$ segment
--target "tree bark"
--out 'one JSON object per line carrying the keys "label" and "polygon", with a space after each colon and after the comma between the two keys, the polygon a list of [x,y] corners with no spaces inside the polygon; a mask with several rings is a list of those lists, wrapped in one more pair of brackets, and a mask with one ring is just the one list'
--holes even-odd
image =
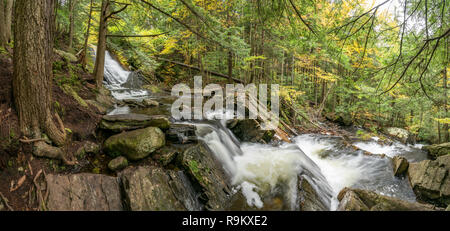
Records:
{"label": "tree bark", "polygon": [[90,1],[90,6],[89,17],[87,27],[84,44],[83,49],[83,51],[81,55],[81,63],[83,68],[86,69],[87,61],[87,51],[88,43],[90,32],[91,22],[92,18],[93,4],[93,0]]}
{"label": "tree bark", "polygon": [[72,48],[73,44],[74,30],[74,9],[76,2],[76,0],[69,0],[69,48]]}
{"label": "tree bark", "polygon": [[101,7],[99,29],[98,42],[96,56],[95,66],[94,71],[94,75],[96,82],[97,88],[101,88],[103,83],[104,74],[105,58],[106,46],[107,24],[107,18],[110,1],[108,0],[102,0],[102,4]]}
{"label": "tree bark", "polygon": [[0,46],[4,46],[10,43],[12,38],[11,33],[12,17],[13,5],[14,1],[12,0],[1,0],[0,3]]}
{"label": "tree bark", "polygon": [[53,120],[53,116],[51,112],[52,98],[52,66],[51,62],[53,53],[53,38],[52,29],[54,21],[52,19],[55,0],[17,0],[15,5],[14,50],[14,66],[13,89],[15,105],[18,113],[20,130],[24,135],[39,139],[41,136],[41,132],[45,132],[54,143],[60,146],[65,143],[66,136],[63,128],[58,128]]}
{"label": "tree bark", "polygon": [[[447,98],[448,97],[447,94],[448,89],[447,88],[447,68],[444,68],[443,75],[444,79],[443,79],[444,97],[444,105],[443,103],[444,111],[444,118],[448,118]],[[443,127],[444,137],[444,142],[450,142],[449,135],[449,128],[448,123],[444,123]]]}

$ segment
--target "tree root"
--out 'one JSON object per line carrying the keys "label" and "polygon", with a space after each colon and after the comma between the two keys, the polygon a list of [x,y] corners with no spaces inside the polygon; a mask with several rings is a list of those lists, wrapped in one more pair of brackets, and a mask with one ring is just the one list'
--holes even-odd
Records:
{"label": "tree root", "polygon": [[8,204],[8,201],[6,197],[0,192],[0,196],[2,200],[5,205],[10,211],[14,211],[12,207]]}
{"label": "tree root", "polygon": [[34,149],[33,154],[36,156],[41,157],[45,157],[55,159],[59,159],[63,161],[65,165],[75,165],[78,163],[74,160],[69,160],[66,155],[61,148],[56,147],[49,145],[42,141],[41,141],[34,143]]}

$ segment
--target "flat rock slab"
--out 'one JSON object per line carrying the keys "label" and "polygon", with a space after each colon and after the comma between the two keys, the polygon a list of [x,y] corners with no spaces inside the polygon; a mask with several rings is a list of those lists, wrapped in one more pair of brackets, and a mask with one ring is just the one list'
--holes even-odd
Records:
{"label": "flat rock slab", "polygon": [[170,178],[162,168],[151,166],[144,167],[140,166],[138,167],[130,167],[119,173],[119,177],[121,178],[126,196],[127,205],[131,211],[163,211],[186,210],[184,206],[179,202],[169,183]]}
{"label": "flat rock slab", "polygon": [[133,130],[148,127],[157,127],[163,130],[169,129],[170,125],[169,117],[160,115],[155,115],[151,116],[143,114],[137,114],[131,113],[129,114],[107,115],[103,116],[100,124],[100,128],[114,132],[118,133],[124,131]]}
{"label": "flat rock slab", "polygon": [[104,175],[83,173],[84,174],[64,175],[54,175],[50,174],[46,176],[47,187],[49,191],[47,203],[47,208],[51,211],[119,211],[123,210],[122,202],[120,192],[120,188],[118,178]]}

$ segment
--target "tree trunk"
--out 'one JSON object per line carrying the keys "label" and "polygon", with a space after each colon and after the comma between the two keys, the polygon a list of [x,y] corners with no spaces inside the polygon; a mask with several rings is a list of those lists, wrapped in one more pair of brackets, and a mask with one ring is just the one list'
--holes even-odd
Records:
{"label": "tree trunk", "polygon": [[74,7],[76,3],[76,0],[69,0],[69,48],[72,48],[73,44],[74,30]]}
{"label": "tree trunk", "polygon": [[96,81],[97,88],[101,88],[103,83],[104,75],[105,58],[106,46],[107,24],[107,19],[109,4],[109,0],[102,0],[101,10],[100,15],[100,19],[98,41],[96,56],[95,66],[94,70],[94,74]]}
{"label": "tree trunk", "polygon": [[87,53],[88,43],[90,32],[91,22],[92,18],[93,4],[93,0],[90,1],[90,6],[89,17],[87,27],[84,44],[83,49],[83,51],[81,55],[81,63],[84,69],[86,69],[87,61]]}
{"label": "tree trunk", "polygon": [[6,20],[5,14],[5,10],[6,6],[4,1],[2,0],[0,0],[0,46],[4,46],[7,44],[6,39],[6,23],[5,18]]}
{"label": "tree trunk", "polygon": [[232,77],[233,73],[233,66],[232,59],[233,61],[233,56],[231,51],[229,51],[228,54],[228,81],[231,85],[233,82],[233,75]]}
{"label": "tree trunk", "polygon": [[7,44],[11,43],[11,32],[13,4],[15,2],[12,0],[1,0],[0,3],[0,45],[3,46],[7,45]]}
{"label": "tree trunk", "polygon": [[[444,111],[444,118],[448,118],[447,98],[447,68],[444,68],[443,74],[444,79],[443,79],[444,97],[444,105],[443,103]],[[444,142],[450,142],[449,135],[449,130],[448,123],[444,123],[443,127],[444,137]]]}
{"label": "tree trunk", "polygon": [[24,135],[39,138],[41,137],[41,132],[45,132],[54,143],[58,145],[64,145],[66,136],[63,128],[58,128],[53,120],[53,116],[51,112],[52,98],[52,66],[51,62],[53,53],[53,38],[52,29],[54,21],[52,20],[55,0],[17,0],[15,5],[14,50],[14,67],[13,88],[15,105],[18,113],[20,130]]}

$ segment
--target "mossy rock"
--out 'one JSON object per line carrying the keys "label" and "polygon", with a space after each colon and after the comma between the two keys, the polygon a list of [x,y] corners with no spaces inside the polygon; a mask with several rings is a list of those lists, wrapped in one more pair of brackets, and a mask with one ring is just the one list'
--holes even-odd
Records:
{"label": "mossy rock", "polygon": [[429,156],[430,156],[434,159],[435,159],[440,156],[449,155],[450,153],[450,142],[446,143],[439,144],[431,145],[430,145],[422,147],[422,149],[428,152]]}
{"label": "mossy rock", "polygon": [[110,156],[115,157],[122,155],[126,157],[131,160],[139,160],[145,158],[153,152],[165,145],[165,136],[163,132],[158,128],[154,127],[149,127],[144,129],[134,130],[129,132],[125,132],[112,136],[105,141],[104,147],[104,151]]}
{"label": "mossy rock", "polygon": [[119,132],[126,131],[148,127],[157,127],[163,130],[167,130],[170,126],[170,122],[168,118],[169,117],[156,115],[152,116],[141,114],[128,113],[130,114],[110,115],[102,116],[102,120],[100,124],[100,128],[114,132],[118,133]]}
{"label": "mossy rock", "polygon": [[213,155],[208,147],[205,143],[202,142],[189,148],[177,158],[180,165],[185,169],[187,174],[201,187],[203,194],[206,199],[206,208],[209,210],[223,210],[227,208],[231,193],[231,188],[229,180],[225,174],[221,165],[214,159]]}

